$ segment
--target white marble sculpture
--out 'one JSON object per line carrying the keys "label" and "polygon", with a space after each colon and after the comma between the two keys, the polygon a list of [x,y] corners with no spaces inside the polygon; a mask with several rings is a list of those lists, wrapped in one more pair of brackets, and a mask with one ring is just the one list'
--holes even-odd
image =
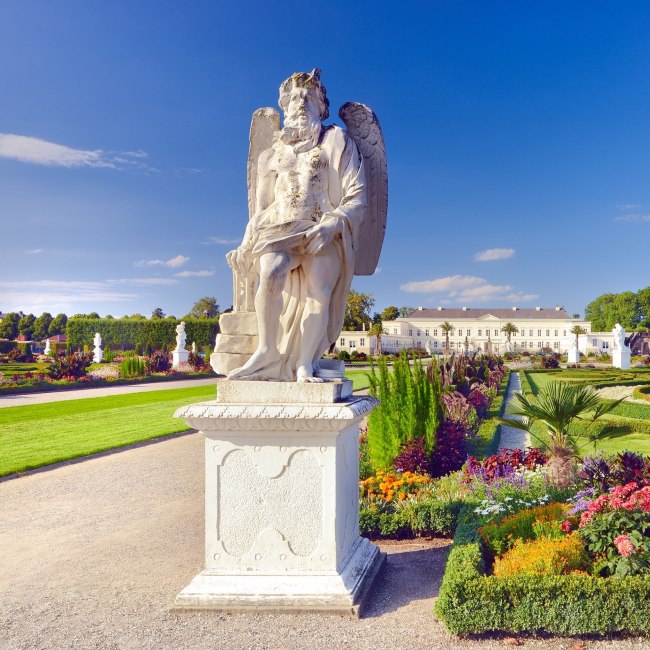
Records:
{"label": "white marble sculpture", "polygon": [[192,343],[191,350],[193,354],[196,354],[197,349],[196,347],[196,343],[194,340]]}
{"label": "white marble sculpture", "polygon": [[97,332],[94,337],[93,344],[94,344],[93,355],[93,363],[101,363],[103,359],[103,352],[101,348],[102,341],[100,333]]}
{"label": "white marble sculpture", "polygon": [[172,354],[172,363],[173,367],[177,367],[178,365],[187,361],[188,359],[188,351],[185,349],[186,341],[185,322],[183,320],[176,328],[176,347]]}
{"label": "white marble sculpture", "polygon": [[618,322],[612,330],[613,338],[612,360],[613,366],[622,369],[629,369],[631,366],[631,349],[625,345],[626,331]]}
{"label": "white marble sculpture", "polygon": [[234,312],[256,312],[257,337],[254,352],[243,365],[229,372],[228,378],[292,381],[319,381],[319,358],[335,342],[342,327],[347,296],[353,276],[374,274],[383,241],[387,208],[387,172],[382,132],[378,120],[370,108],[358,103],[345,103],[338,112],[348,130],[322,124],[329,114],[329,103],[318,71],[296,73],[281,84],[279,104],[286,116],[281,130],[278,110],[266,108],[256,111],[252,121],[248,172],[249,190],[249,220],[241,246],[226,255],[234,275]]}
{"label": "white marble sculpture", "polygon": [[45,355],[49,355],[51,352],[51,345],[49,337],[47,340],[46,338],[46,345],[45,343],[44,353]]}

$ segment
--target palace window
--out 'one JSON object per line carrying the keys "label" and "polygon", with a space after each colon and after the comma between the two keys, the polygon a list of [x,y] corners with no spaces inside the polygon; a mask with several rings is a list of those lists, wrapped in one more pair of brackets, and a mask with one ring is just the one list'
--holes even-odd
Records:
{"label": "palace window", "polygon": [[530,349],[534,348],[534,342],[532,341],[529,342],[529,347]]}
{"label": "palace window", "polygon": [[359,343],[359,344],[361,347],[365,346],[365,338],[360,338]]}
{"label": "palace window", "polygon": [[340,341],[340,345],[343,346],[345,345],[345,338],[341,338]]}
{"label": "palace window", "polygon": [[542,347],[542,342],[540,341],[538,341],[538,345],[537,346],[538,348],[542,348],[543,346]]}
{"label": "palace window", "polygon": [[550,335],[550,330],[547,329],[546,332],[546,336],[549,337]]}
{"label": "palace window", "polygon": [[425,336],[427,336],[428,338],[429,334],[429,329],[425,329]]}
{"label": "palace window", "polygon": [[553,345],[554,349],[559,349],[559,343],[557,340]]}
{"label": "palace window", "polygon": [[409,336],[413,336],[413,330],[411,329],[409,329]]}
{"label": "palace window", "polygon": [[558,335],[558,330],[556,330],[558,329],[554,330],[554,336],[557,337]]}
{"label": "palace window", "polygon": [[471,331],[469,328],[466,333],[466,334],[468,337],[471,336]]}
{"label": "palace window", "polygon": [[433,343],[433,347],[436,348],[438,347],[438,341],[435,341],[434,339]]}
{"label": "palace window", "polygon": [[478,331],[478,335],[479,337],[482,336],[482,331],[480,328]]}
{"label": "palace window", "polygon": [[394,335],[397,335],[398,331],[397,328],[393,328],[393,331]]}
{"label": "palace window", "polygon": [[529,336],[533,337],[531,336],[533,336],[533,331],[531,328],[529,331]]}
{"label": "palace window", "polygon": [[494,336],[497,337],[499,336],[499,331],[500,330],[496,329],[494,331]]}
{"label": "palace window", "polygon": [[349,341],[349,346],[351,349],[356,347],[356,341],[352,340]]}
{"label": "palace window", "polygon": [[542,331],[540,328],[537,332],[538,337],[539,336],[542,336]]}
{"label": "palace window", "polygon": [[433,331],[433,336],[436,337],[438,336],[438,331],[439,330],[435,329]]}
{"label": "palace window", "polygon": [[461,330],[460,328],[458,331],[458,336],[462,336],[463,332],[462,328]]}

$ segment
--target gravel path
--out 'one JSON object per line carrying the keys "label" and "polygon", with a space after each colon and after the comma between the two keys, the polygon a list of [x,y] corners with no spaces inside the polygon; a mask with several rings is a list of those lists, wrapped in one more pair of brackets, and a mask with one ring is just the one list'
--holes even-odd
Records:
{"label": "gravel path", "polygon": [[598,395],[603,399],[615,400],[625,398],[625,401],[641,404],[650,405],[650,401],[642,399],[637,399],[632,397],[633,390],[639,386],[637,385],[632,385],[626,386],[623,385],[619,386],[614,386],[601,388],[597,390]]}
{"label": "gravel path", "polygon": [[[432,614],[433,603],[439,589],[449,544],[447,540],[381,544],[390,556],[361,620],[316,614],[272,615],[234,615],[214,613],[169,613],[174,597],[203,567],[203,439],[196,433],[9,480],[0,483],[0,648],[4,650],[74,649],[129,650],[152,649],[283,650],[374,650],[387,647],[396,650],[503,647],[503,639],[461,640],[451,636]],[[572,639],[524,639],[521,648],[573,649]],[[587,642],[587,648],[649,648],[647,640]]]}
{"label": "gravel path", "polygon": [[137,393],[209,385],[216,385],[217,377],[210,377],[205,379],[180,380],[165,382],[156,382],[144,384],[110,386],[98,388],[90,388],[72,389],[64,391],[58,391],[0,396],[0,408],[80,399],[85,398],[100,397],[121,394]]}
{"label": "gravel path", "polygon": [[[501,430],[499,446],[499,450],[506,449],[520,449],[525,451],[531,444],[530,436],[528,432],[522,431],[509,426],[501,425]],[[508,404],[514,399],[513,394],[521,392],[521,384],[519,372],[512,372],[506,398],[506,404]],[[521,416],[508,416],[514,419],[521,419]]]}

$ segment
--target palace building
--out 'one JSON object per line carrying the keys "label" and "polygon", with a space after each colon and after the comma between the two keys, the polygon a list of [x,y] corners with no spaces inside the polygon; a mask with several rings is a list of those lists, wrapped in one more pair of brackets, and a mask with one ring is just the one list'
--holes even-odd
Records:
{"label": "palace building", "polygon": [[[508,350],[508,336],[501,330],[508,322],[518,329],[510,336],[510,349],[514,352],[566,352],[576,339],[569,331],[577,324],[588,332],[579,338],[579,348],[582,353],[609,351],[612,333],[591,333],[591,322],[569,316],[562,307],[508,308],[477,308],[473,307],[451,308],[441,306],[431,309],[420,307],[404,318],[383,322],[384,333],[381,339],[381,348],[384,353],[392,353],[411,348],[421,348],[432,353],[440,353],[445,349],[446,339],[443,325],[449,329],[448,341],[450,351],[473,351],[492,352],[502,354]],[[342,331],[335,351],[375,353],[376,343],[375,337],[370,337],[367,331]]]}

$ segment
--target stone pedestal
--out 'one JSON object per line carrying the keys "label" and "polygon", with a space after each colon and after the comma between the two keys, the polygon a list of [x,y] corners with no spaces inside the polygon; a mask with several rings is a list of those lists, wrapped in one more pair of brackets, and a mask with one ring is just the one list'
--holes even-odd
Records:
{"label": "stone pedestal", "polygon": [[172,354],[172,367],[176,367],[180,364],[188,361],[188,351],[183,349],[184,350],[174,350]]}
{"label": "stone pedestal", "polygon": [[95,347],[93,351],[93,362],[96,363],[101,363],[103,359],[103,350],[99,347]]}
{"label": "stone pedestal", "polygon": [[580,357],[578,349],[574,347],[570,348],[569,349],[567,355],[567,362],[572,364],[577,363],[579,363],[580,359]]}
{"label": "stone pedestal", "polygon": [[621,348],[616,348],[612,351],[613,363],[613,367],[621,369],[629,369],[631,366],[631,353],[630,348],[626,347]]}
{"label": "stone pedestal", "polygon": [[359,423],[378,403],[373,397],[352,397],[349,380],[321,383],[245,382],[224,380],[218,383],[218,400],[180,408],[175,414],[205,435],[205,569],[176,597],[175,610],[196,609],[274,611],[321,611],[357,615],[366,594],[385,558],[375,546],[358,534],[358,451]]}
{"label": "stone pedestal", "polygon": [[258,337],[256,313],[252,311],[241,311],[221,314],[219,321],[220,331],[216,338],[215,349],[210,358],[210,365],[217,374],[227,375],[231,371],[244,365],[256,350],[258,343]]}

